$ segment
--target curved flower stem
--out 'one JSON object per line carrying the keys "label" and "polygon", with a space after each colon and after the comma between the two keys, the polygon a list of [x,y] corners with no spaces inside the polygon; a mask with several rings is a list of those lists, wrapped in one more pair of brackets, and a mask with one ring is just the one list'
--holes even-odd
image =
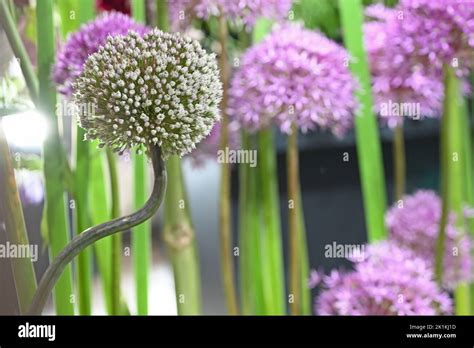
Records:
{"label": "curved flower stem", "polygon": [[15,22],[8,8],[6,0],[0,0],[0,22],[5,31],[13,51],[18,60],[23,73],[30,96],[34,103],[36,103],[38,99],[38,93],[39,89],[38,85],[38,81],[26,50],[23,44]]}
{"label": "curved flower stem", "polygon": [[83,250],[97,241],[103,238],[129,229],[143,222],[152,217],[159,207],[163,199],[166,188],[166,169],[161,155],[161,151],[158,147],[150,148],[150,153],[154,171],[154,186],[150,198],[142,208],[133,214],[112,220],[108,222],[90,228],[80,234],[75,236],[72,240],[59,254],[50,265],[44,275],[39,285],[32,302],[29,313],[35,315],[41,314],[47,299],[54,285],[67,265]]}
{"label": "curved flower stem", "polygon": [[293,299],[290,303],[291,312],[294,316],[300,314],[300,297],[301,291],[299,278],[300,280],[299,239],[299,218],[300,202],[298,193],[299,179],[298,136],[298,130],[294,122],[291,128],[291,133],[288,137],[287,152],[288,197],[289,211],[289,240],[290,250],[289,254],[290,262],[290,295],[293,295]]}
{"label": "curved flower stem", "polygon": [[403,198],[406,188],[406,168],[405,147],[404,134],[403,129],[403,125],[399,123],[396,127],[394,131],[393,147],[394,169],[394,180],[395,200],[397,201]]}
{"label": "curved flower stem", "polygon": [[[220,244],[221,250],[222,272],[226,301],[229,314],[234,315],[238,314],[238,309],[235,282],[235,275],[233,262],[232,245],[231,206],[231,191],[230,193],[231,179],[230,164],[225,162],[221,164],[221,179],[219,207]],[[229,136],[228,131],[229,119],[226,111],[228,96],[228,75],[229,69],[228,65],[227,46],[228,35],[227,28],[227,24],[222,14],[219,18],[219,41],[221,48],[221,52],[219,58],[219,64],[223,86],[223,96],[221,104],[221,112],[222,116],[221,123],[221,137],[220,148],[225,151],[229,146]]]}
{"label": "curved flower stem", "polygon": [[[28,236],[26,228],[21,204],[17,188],[10,151],[3,128],[1,119],[0,121],[0,224],[4,224],[7,239],[10,243],[18,245],[29,245]],[[31,302],[36,288],[36,278],[31,258],[12,258],[11,261],[12,270],[20,312],[20,314],[24,314]]]}

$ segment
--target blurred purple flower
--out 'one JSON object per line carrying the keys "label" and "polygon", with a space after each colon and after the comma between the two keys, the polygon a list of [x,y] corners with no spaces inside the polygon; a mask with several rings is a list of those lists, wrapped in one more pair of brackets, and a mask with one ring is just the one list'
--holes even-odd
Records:
{"label": "blurred purple flower", "polygon": [[23,205],[36,205],[42,203],[44,198],[44,186],[41,172],[37,171],[31,171],[22,169],[15,172],[15,175],[17,182],[20,199]]}
{"label": "blurred purple flower", "polygon": [[[402,123],[404,117],[418,118],[423,116],[432,117],[440,117],[444,93],[443,88],[442,74],[440,69],[428,70],[421,64],[410,57],[413,52],[412,39],[406,36],[403,29],[406,21],[401,20],[397,10],[384,7],[383,5],[377,4],[366,8],[366,16],[376,19],[364,24],[364,36],[372,77],[372,88],[374,95],[376,112],[380,115],[381,119],[392,128]],[[393,113],[389,105],[395,104],[408,103],[412,105],[419,105],[419,115]]]}
{"label": "blurred purple flower", "polygon": [[412,251],[402,248],[391,242],[382,242],[377,244],[368,246],[366,256],[362,261],[356,262],[354,271],[344,273],[334,270],[323,279],[323,289],[315,303],[315,311],[321,315],[427,315],[448,314],[452,313],[452,302],[448,294],[440,290],[433,278],[433,273],[431,268],[423,259],[416,256]]}
{"label": "blurred purple flower", "polygon": [[296,24],[286,24],[276,28],[266,39],[250,48],[242,57],[239,68],[231,81],[231,87],[229,91],[229,113],[244,127],[252,131],[265,127],[274,121],[284,133],[289,133],[293,121],[304,132],[315,128],[330,129],[336,136],[341,136],[352,127],[354,115],[358,106],[354,93],[358,85],[348,69],[349,56],[345,49],[318,32],[307,30]]}
{"label": "blurred purple flower", "polygon": [[223,14],[228,19],[234,21],[242,21],[247,29],[251,29],[259,17],[263,17],[273,20],[280,20],[286,17],[292,5],[292,0],[174,0],[169,2],[170,19],[174,30],[181,31],[186,29],[190,24],[193,18],[207,19],[211,16],[216,16]]}
{"label": "blurred purple flower", "polygon": [[135,31],[141,35],[148,31],[147,27],[135,22],[128,16],[124,14],[116,12],[109,12],[103,14],[93,21],[85,24],[76,32],[70,35],[65,43],[57,53],[56,62],[53,68],[53,80],[58,86],[59,92],[67,96],[72,96],[72,84],[82,71],[84,63],[90,55],[98,51],[99,47],[104,44],[108,36],[112,35],[125,35],[130,31]]}
{"label": "blurred purple flower", "polygon": [[458,74],[463,75],[468,74],[468,68],[472,68],[474,60],[474,7],[472,1],[462,0],[401,0],[396,9],[404,22],[400,26],[405,42],[401,47],[415,59],[423,63],[427,69],[440,69],[444,63],[454,66],[459,65]]}
{"label": "blurred purple flower", "polygon": [[[202,167],[205,163],[206,159],[212,159],[216,160],[218,156],[218,151],[220,148],[220,134],[221,126],[220,122],[216,122],[210,134],[197,145],[195,150],[189,153],[187,156],[191,161],[192,167],[197,168]],[[237,149],[239,146],[239,138],[238,127],[234,124],[229,124],[229,149]]]}
{"label": "blurred purple flower", "polygon": [[[432,268],[434,264],[436,246],[442,209],[442,202],[435,192],[427,190],[420,190],[411,195],[405,196],[400,203],[395,203],[388,211],[386,215],[386,224],[390,232],[390,238],[399,244],[410,249],[425,260]],[[470,237],[455,227],[456,216],[451,213],[446,229],[446,236],[443,273],[443,284],[448,288],[454,288],[459,281],[470,281],[473,277],[472,259],[471,255],[472,245]]]}

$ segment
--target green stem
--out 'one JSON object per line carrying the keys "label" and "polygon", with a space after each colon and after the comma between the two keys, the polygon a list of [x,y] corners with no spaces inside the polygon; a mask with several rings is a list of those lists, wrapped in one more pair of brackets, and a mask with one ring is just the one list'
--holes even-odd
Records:
{"label": "green stem", "polygon": [[[146,222],[134,228],[132,235],[132,252],[134,264],[135,284],[137,307],[137,315],[148,315],[148,287],[149,271],[151,260],[151,225],[149,221]],[[145,201],[148,183],[147,164],[143,156],[133,155],[134,181],[134,199],[135,207],[141,207]]]}
{"label": "green stem", "polygon": [[[137,315],[148,315],[148,296],[149,270],[151,262],[151,223],[148,221],[143,224],[136,227],[132,234],[132,252],[134,264],[135,287],[137,306]],[[135,155],[132,157],[134,172],[134,202],[136,207],[141,206],[146,199],[146,194],[148,186],[147,163],[143,156]],[[144,23],[146,18],[145,7],[145,0],[132,0],[132,11],[134,19],[139,22]]]}
{"label": "green stem", "polygon": [[301,293],[300,310],[301,314],[306,315],[311,315],[311,295],[309,287],[308,288],[309,268],[308,247],[307,242],[305,222],[304,218],[303,203],[301,192],[301,188],[298,184],[298,194],[297,206],[300,207],[298,217],[298,235],[299,245],[300,255],[299,253],[300,264],[299,268],[300,270],[300,283]]}
{"label": "green stem", "polygon": [[290,294],[293,298],[290,302],[291,315],[300,315],[300,293],[301,295],[299,248],[300,250],[299,235],[299,210],[300,210],[298,189],[299,183],[299,169],[298,146],[298,131],[296,126],[293,122],[291,129],[291,133],[288,137],[287,154],[287,168],[288,190],[288,200],[289,208],[288,215],[289,219],[288,226],[289,239],[290,279]]}
{"label": "green stem", "polygon": [[[236,315],[239,311],[237,301],[235,282],[235,275],[233,262],[232,243],[231,208],[231,191],[230,193],[231,179],[230,164],[225,161],[221,165],[221,174],[219,208],[220,246],[220,252],[222,264],[222,274],[226,301],[229,314]],[[227,24],[223,16],[219,16],[219,40],[221,47],[221,53],[219,57],[219,64],[221,75],[221,79],[223,86],[223,96],[220,108],[221,110],[220,149],[225,152],[229,147],[229,132],[228,128],[229,122],[228,116],[226,111],[228,98],[229,66],[228,68],[227,43],[228,37]]]}
{"label": "green stem", "polygon": [[[121,293],[120,289],[121,279],[121,265],[122,243],[122,234],[115,234],[112,238],[112,243],[111,262],[112,266],[111,281],[112,305],[113,311],[113,315],[120,315],[120,299]],[[116,159],[111,149],[107,149],[106,152],[110,178],[111,196],[112,200],[111,209],[111,217],[114,219],[120,215],[120,202],[118,180],[117,174]]]}
{"label": "green stem", "polygon": [[[2,122],[0,119],[0,225],[3,224],[6,232],[7,241],[13,245],[24,245],[29,246],[28,236],[24,220],[22,207],[18,193],[15,178],[11,156],[5,134],[3,130]],[[26,313],[36,289],[36,281],[34,269],[31,258],[12,258],[11,263],[20,312],[22,314]]]}
{"label": "green stem", "polygon": [[371,89],[370,73],[366,55],[364,50],[362,29],[363,19],[361,0],[340,0],[339,5],[341,16],[344,41],[349,52],[353,59],[350,64],[352,72],[358,79],[361,87],[357,94],[361,105],[360,114],[355,116],[355,125],[357,152],[364,204],[365,217],[369,243],[388,237],[384,221],[384,216],[386,209],[386,193],[381,146],[376,118],[373,111],[373,103]]}
{"label": "green stem", "polygon": [[285,289],[281,231],[280,220],[278,185],[276,158],[276,151],[272,133],[272,129],[268,128],[260,131],[257,136],[258,142],[258,171],[259,179],[258,183],[261,190],[261,202],[263,229],[261,232],[262,244],[264,285],[265,295],[265,299],[267,306],[266,313],[272,315],[281,315],[285,314],[286,305],[285,302]]}
{"label": "green stem", "polygon": [[[110,220],[110,211],[107,191],[105,167],[106,166],[105,151],[98,151],[96,143],[90,143],[90,177],[89,188],[90,190],[89,201],[92,225],[97,225]],[[101,276],[102,285],[107,312],[109,315],[113,314],[113,296],[111,283],[112,265],[112,237],[107,237],[98,241],[94,246],[99,272]]]}
{"label": "green stem", "polygon": [[53,287],[61,275],[68,264],[81,252],[101,239],[105,237],[125,231],[139,224],[152,217],[159,207],[162,201],[166,187],[166,172],[160,147],[154,147],[149,150],[152,161],[155,176],[153,190],[148,200],[144,206],[133,214],[118,218],[90,228],[74,237],[70,243],[65,247],[49,266],[41,280],[28,312],[31,315],[38,315],[42,313],[47,299]]}
{"label": "green stem", "polygon": [[[55,258],[68,242],[69,238],[67,209],[65,203],[65,169],[66,161],[65,154],[61,140],[55,111],[56,107],[56,93],[50,79],[51,68],[55,58],[55,45],[53,19],[53,7],[52,0],[43,0],[38,2],[36,7],[37,15],[38,68],[39,82],[39,109],[46,117],[48,124],[49,136],[45,141],[43,150],[45,185],[46,190],[47,222],[50,245],[51,258]],[[73,292],[71,267],[67,267],[55,287],[55,299],[56,311],[58,315],[74,315],[74,307],[71,298]]]}
{"label": "green stem", "polygon": [[[442,285],[443,273],[443,259],[445,248],[446,231],[444,227],[447,221],[450,211],[456,213],[456,224],[460,232],[464,230],[463,209],[468,197],[465,176],[467,168],[465,141],[464,139],[466,122],[463,118],[467,116],[463,111],[463,102],[460,87],[460,82],[455,73],[454,69],[446,65],[443,68],[444,74],[445,99],[442,122],[441,143],[441,152],[442,160],[441,173],[442,181],[441,186],[443,203],[441,225],[437,245],[435,265],[435,269],[438,282]],[[466,283],[462,282],[455,288],[455,304],[456,314],[461,315],[468,315],[470,312],[470,295],[469,288]]]}
{"label": "green stem", "polygon": [[156,7],[157,11],[156,15],[157,27],[163,31],[167,32],[170,30],[169,23],[168,5],[166,0],[156,0]]}
{"label": "green stem", "polygon": [[[29,92],[31,99],[36,103],[38,99],[38,81],[26,50],[23,44],[15,22],[8,8],[6,0],[0,0],[0,22],[5,31],[12,49],[12,50],[17,58],[23,73]],[[38,23],[42,22],[38,19]]]}
{"label": "green stem", "polygon": [[164,215],[165,220],[164,233],[164,238],[167,244],[173,266],[178,314],[183,315],[193,315],[200,314],[201,310],[201,290],[197,244],[188,209],[180,158],[173,156],[167,160],[167,171],[169,180],[165,198]]}
{"label": "green stem", "polygon": [[398,201],[402,199],[405,193],[406,187],[406,170],[405,147],[404,134],[403,129],[403,125],[399,124],[401,125],[397,125],[394,131],[393,147],[394,169],[394,180],[395,200]]}

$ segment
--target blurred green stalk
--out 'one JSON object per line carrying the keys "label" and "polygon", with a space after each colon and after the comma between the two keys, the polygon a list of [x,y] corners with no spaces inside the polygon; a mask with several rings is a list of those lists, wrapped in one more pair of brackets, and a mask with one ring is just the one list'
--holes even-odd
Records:
{"label": "blurred green stalk", "polygon": [[[148,296],[149,272],[151,261],[151,223],[148,219],[146,222],[134,228],[131,235],[131,241],[135,280],[135,285],[137,312],[138,315],[148,315]],[[145,156],[133,154],[132,159],[134,174],[134,200],[135,208],[141,208],[147,199],[148,185],[147,164]],[[138,22],[145,23],[146,14],[145,9],[145,0],[131,0],[133,18]]]}
{"label": "blurred green stalk", "polygon": [[404,129],[402,124],[397,125],[394,131],[393,146],[394,170],[394,193],[395,201],[398,201],[402,199],[405,193],[406,185],[406,167],[405,150]]}
{"label": "blurred green stalk", "polygon": [[[467,113],[463,111],[464,103],[460,88],[460,82],[452,67],[445,65],[443,70],[445,94],[443,114],[441,125],[441,191],[443,203],[441,222],[436,251],[435,272],[438,282],[442,285],[446,232],[446,225],[450,212],[456,213],[456,224],[461,232],[465,230],[463,207],[469,198],[467,191],[466,174],[469,170],[467,157],[466,136]],[[462,282],[455,288],[455,312],[459,315],[470,315],[470,292],[468,284]]]}
{"label": "blurred green stalk", "polygon": [[[168,184],[164,204],[164,236],[172,262],[175,284],[176,301],[179,315],[193,315],[200,314],[201,310],[201,290],[198,251],[196,240],[189,210],[187,206],[188,202],[187,200],[181,162],[180,157],[173,156],[166,161]],[[164,31],[169,31],[168,9],[167,1],[157,0],[157,24],[158,28]]]}
{"label": "blurred green stalk", "polygon": [[33,102],[37,103],[38,99],[38,81],[26,50],[23,44],[15,22],[9,10],[6,0],[0,0],[0,23],[3,27],[5,31],[13,52],[19,63],[31,98]]}
{"label": "blurred green stalk", "polygon": [[187,206],[188,202],[185,191],[184,182],[181,165],[181,160],[176,156],[172,156],[167,161],[167,167],[168,185],[165,196],[164,215],[164,238],[167,244],[173,267],[178,315],[193,315],[200,314],[201,310],[201,290],[199,264],[197,245],[194,230],[192,226],[190,214]]}
{"label": "blurred green stalk", "polygon": [[[39,93],[39,109],[45,116],[48,123],[49,134],[44,143],[43,154],[46,197],[46,213],[51,259],[55,258],[69,241],[68,218],[65,199],[65,175],[66,159],[56,117],[56,91],[50,79],[51,68],[55,58],[55,47],[52,0],[40,0],[36,5],[37,26]],[[71,297],[73,293],[71,266],[64,271],[55,288],[54,296],[57,315],[74,315],[74,306]]]}
{"label": "blurred green stalk", "polygon": [[274,315],[284,315],[286,311],[284,271],[280,219],[278,181],[275,144],[271,127],[259,131],[257,135],[258,147],[258,164],[257,168],[258,176],[258,182],[261,192],[261,206],[262,229],[260,230],[261,238],[261,247],[260,251],[262,259],[261,262],[263,267],[262,271],[264,295],[265,307],[265,314]]}
{"label": "blurred green stalk", "polygon": [[[251,315],[261,315],[266,313],[265,302],[265,296],[263,288],[263,270],[262,243],[261,232],[263,227],[261,223],[260,214],[261,196],[259,186],[259,174],[257,168],[250,167],[248,163],[240,163],[239,168],[239,230],[240,294],[241,298],[242,314]],[[241,148],[244,150],[255,151],[256,135],[251,136],[244,129],[241,133]]]}
{"label": "blurred green stalk", "polygon": [[388,237],[384,221],[384,216],[386,209],[386,194],[382,154],[378,128],[376,118],[373,112],[373,102],[371,90],[370,72],[363,44],[363,34],[362,30],[363,20],[361,0],[339,0],[339,4],[344,40],[346,46],[353,59],[350,63],[351,71],[360,82],[360,90],[356,93],[361,104],[360,114],[355,116],[355,127],[357,151],[364,205],[365,217],[369,243]]}
{"label": "blurred green stalk", "polygon": [[[7,241],[14,245],[29,245],[28,236],[24,220],[22,208],[17,188],[11,156],[9,148],[3,128],[1,118],[0,121],[0,225],[3,224],[6,234]],[[37,287],[34,269],[31,258],[11,258],[11,262],[20,314],[24,314],[27,311]]]}

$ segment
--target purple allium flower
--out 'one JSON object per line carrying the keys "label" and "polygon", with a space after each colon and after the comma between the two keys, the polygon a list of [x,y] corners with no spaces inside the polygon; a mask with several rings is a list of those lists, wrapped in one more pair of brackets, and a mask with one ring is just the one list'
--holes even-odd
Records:
{"label": "purple allium flower", "polygon": [[322,290],[315,303],[315,311],[321,315],[427,315],[450,314],[452,310],[452,302],[448,294],[440,290],[433,278],[432,268],[423,259],[416,256],[412,251],[402,248],[390,241],[367,246],[365,257],[362,261],[355,262],[353,271],[346,273],[333,270],[329,276],[324,277]]}
{"label": "purple allium flower", "polygon": [[17,181],[18,186],[18,190],[21,202],[25,205],[36,205],[42,203],[44,196],[44,186],[41,172],[35,171],[31,171],[22,169],[15,172],[15,176]]}
{"label": "purple allium flower", "polygon": [[133,21],[129,16],[116,12],[108,12],[98,17],[93,21],[85,24],[76,32],[70,35],[65,43],[57,53],[56,62],[53,68],[53,81],[59,86],[58,91],[67,96],[72,96],[72,84],[82,71],[85,62],[89,56],[97,51],[101,45],[103,45],[109,35],[125,35],[130,31],[134,31],[142,35],[149,30],[146,27]]}
{"label": "purple allium flower", "polygon": [[[220,122],[216,122],[210,134],[198,144],[195,150],[188,155],[188,157],[191,161],[191,163],[194,168],[198,168],[203,166],[206,159],[212,159],[216,160],[218,156],[218,151],[220,148],[220,137],[221,126]],[[239,146],[239,131],[238,127],[234,124],[230,124],[228,128],[229,130],[228,134],[229,136],[229,149],[237,149]]]}
{"label": "purple allium flower", "polygon": [[169,9],[172,26],[175,30],[185,30],[190,24],[193,18],[207,19],[211,16],[217,16],[222,14],[231,21],[242,21],[248,30],[252,28],[259,17],[262,17],[274,20],[280,20],[286,17],[292,5],[292,0],[174,0],[169,2]]}
{"label": "purple allium flower", "polygon": [[[402,28],[405,22],[401,20],[397,10],[388,8],[380,4],[371,6],[366,9],[367,16],[377,19],[364,25],[365,43],[372,76],[372,86],[375,102],[375,110],[389,127],[395,127],[403,122],[403,117],[419,118],[424,116],[431,117],[438,117],[441,113],[444,93],[443,88],[442,74],[439,69],[427,70],[420,62],[416,62],[411,56],[412,52],[411,39],[406,37]],[[419,105],[418,114],[394,113],[391,106],[410,105]]]}
{"label": "purple allium flower", "polygon": [[286,24],[278,27],[260,43],[253,46],[242,57],[239,68],[232,79],[229,94],[229,115],[233,116],[241,125],[252,131],[265,127],[274,122],[286,133],[290,132],[292,121],[296,123],[303,132],[318,127],[331,130],[338,136],[342,136],[353,124],[354,114],[358,106],[354,93],[358,85],[348,69],[349,56],[344,48],[317,32],[307,30],[296,24]]}
{"label": "purple allium flower", "polygon": [[403,25],[401,25],[406,42],[402,47],[416,59],[423,62],[425,66],[435,69],[440,69],[444,63],[454,66],[459,65],[458,74],[466,74],[474,61],[474,7],[472,1],[462,0],[401,0],[396,9],[402,18]]}
{"label": "purple allium flower", "polygon": [[164,160],[173,155],[182,156],[192,151],[200,141],[208,135],[219,118],[219,106],[222,96],[222,86],[215,56],[206,52],[199,43],[177,33],[170,34],[155,29],[142,36],[135,32],[130,32],[125,36],[109,36],[104,45],[95,53],[89,56],[80,75],[73,84],[75,102],[79,105],[92,105],[92,108],[79,108],[79,123],[86,131],[86,138],[91,140],[98,139],[101,146],[106,145],[119,152],[135,147],[147,149],[153,146],[160,146]]}
{"label": "purple allium flower", "polygon": [[[442,202],[435,192],[427,190],[420,190],[411,195],[405,196],[400,203],[396,203],[388,211],[386,215],[386,224],[390,232],[390,238],[399,244],[412,250],[420,257],[433,267],[434,263],[436,246],[442,209]],[[473,274],[471,251],[472,245],[470,237],[455,227],[456,216],[451,213],[446,229],[446,247],[444,255],[443,280],[444,285],[449,288],[454,288],[459,281],[471,281]]]}

